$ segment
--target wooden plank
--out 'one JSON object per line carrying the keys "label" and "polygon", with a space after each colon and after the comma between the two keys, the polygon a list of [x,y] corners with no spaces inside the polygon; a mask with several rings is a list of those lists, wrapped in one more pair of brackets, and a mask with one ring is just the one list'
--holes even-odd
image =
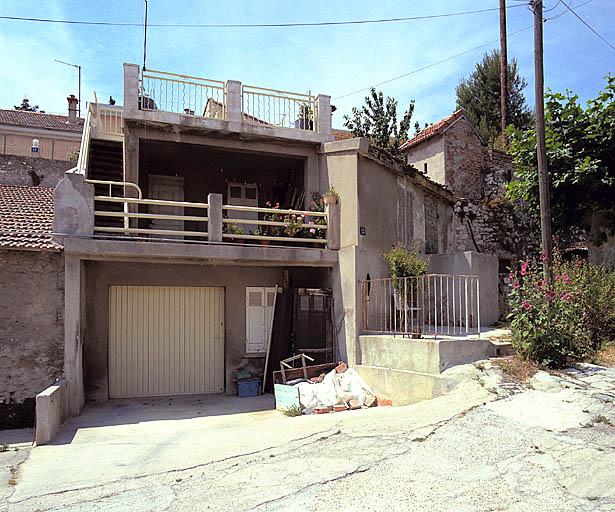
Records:
{"label": "wooden plank", "polygon": [[[335,362],[333,363],[329,363],[317,365],[306,366],[306,370],[307,378],[316,377],[323,373],[327,373],[339,365],[341,362]],[[302,367],[285,370],[285,373],[287,381],[299,378],[303,378],[303,367]],[[281,371],[273,371],[273,380],[274,384],[282,384],[282,378]]]}

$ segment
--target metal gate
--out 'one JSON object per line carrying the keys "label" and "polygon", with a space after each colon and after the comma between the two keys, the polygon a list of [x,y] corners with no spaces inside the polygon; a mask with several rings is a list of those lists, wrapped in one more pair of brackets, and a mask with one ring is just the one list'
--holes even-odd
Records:
{"label": "metal gate", "polygon": [[222,392],[224,388],[224,288],[206,287],[148,286],[109,286],[109,398],[155,396]]}

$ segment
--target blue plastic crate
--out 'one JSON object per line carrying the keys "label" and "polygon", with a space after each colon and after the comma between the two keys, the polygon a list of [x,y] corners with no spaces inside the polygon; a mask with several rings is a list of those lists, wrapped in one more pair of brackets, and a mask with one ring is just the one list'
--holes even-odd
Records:
{"label": "blue plastic crate", "polygon": [[259,387],[260,379],[252,379],[250,380],[243,380],[237,382],[238,394],[239,397],[247,397],[258,396]]}

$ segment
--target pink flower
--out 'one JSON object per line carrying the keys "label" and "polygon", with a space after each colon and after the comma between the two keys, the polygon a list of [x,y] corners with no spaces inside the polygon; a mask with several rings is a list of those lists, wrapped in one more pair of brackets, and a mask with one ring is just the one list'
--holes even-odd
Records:
{"label": "pink flower", "polygon": [[319,202],[320,202],[321,205],[323,203],[323,199],[321,197]]}
{"label": "pink flower", "polygon": [[557,275],[555,279],[558,281],[561,279],[561,276]]}
{"label": "pink flower", "polygon": [[526,274],[526,270],[528,266],[528,263],[526,262],[524,262],[521,267],[521,275],[525,275]]}
{"label": "pink flower", "polygon": [[581,294],[581,290],[579,289],[577,289],[577,295]]}
{"label": "pink flower", "polygon": [[315,206],[315,202],[313,201],[309,204],[311,204],[311,206]]}
{"label": "pink flower", "polygon": [[531,309],[531,305],[526,301],[523,302],[523,306],[526,310],[530,310]]}
{"label": "pink flower", "polygon": [[569,282],[570,280],[568,276],[566,275],[562,277],[562,282]]}
{"label": "pink flower", "polygon": [[519,283],[517,282],[516,281],[513,285],[513,288],[516,289],[519,287]]}
{"label": "pink flower", "polygon": [[540,256],[540,261],[543,261],[544,262],[548,260],[546,253],[547,252],[543,252]]}
{"label": "pink flower", "polygon": [[285,227],[289,227],[289,224],[287,223],[284,224]]}
{"label": "pink flower", "polygon": [[589,313],[586,311],[584,311],[583,316],[585,317],[589,316]]}
{"label": "pink flower", "polygon": [[582,261],[580,259],[577,264],[577,266],[581,266],[582,265]]}
{"label": "pink flower", "polygon": [[514,278],[514,274],[511,272],[509,275],[509,280],[512,280]]}
{"label": "pink flower", "polygon": [[315,228],[312,228],[308,231],[313,234],[316,232]]}

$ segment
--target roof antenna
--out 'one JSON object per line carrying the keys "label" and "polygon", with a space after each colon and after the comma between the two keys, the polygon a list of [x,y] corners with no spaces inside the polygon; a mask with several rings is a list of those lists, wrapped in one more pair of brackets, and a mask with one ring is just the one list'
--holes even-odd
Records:
{"label": "roof antenna", "polygon": [[55,59],[54,58],[55,62],[56,62],[69,66],[73,67],[78,69],[78,117],[81,117],[81,66],[79,65],[73,64],[59,60]]}
{"label": "roof antenna", "polygon": [[147,24],[148,4],[148,0],[145,0],[145,10],[144,31],[144,48],[143,67],[143,71],[146,71],[146,56],[147,34]]}

